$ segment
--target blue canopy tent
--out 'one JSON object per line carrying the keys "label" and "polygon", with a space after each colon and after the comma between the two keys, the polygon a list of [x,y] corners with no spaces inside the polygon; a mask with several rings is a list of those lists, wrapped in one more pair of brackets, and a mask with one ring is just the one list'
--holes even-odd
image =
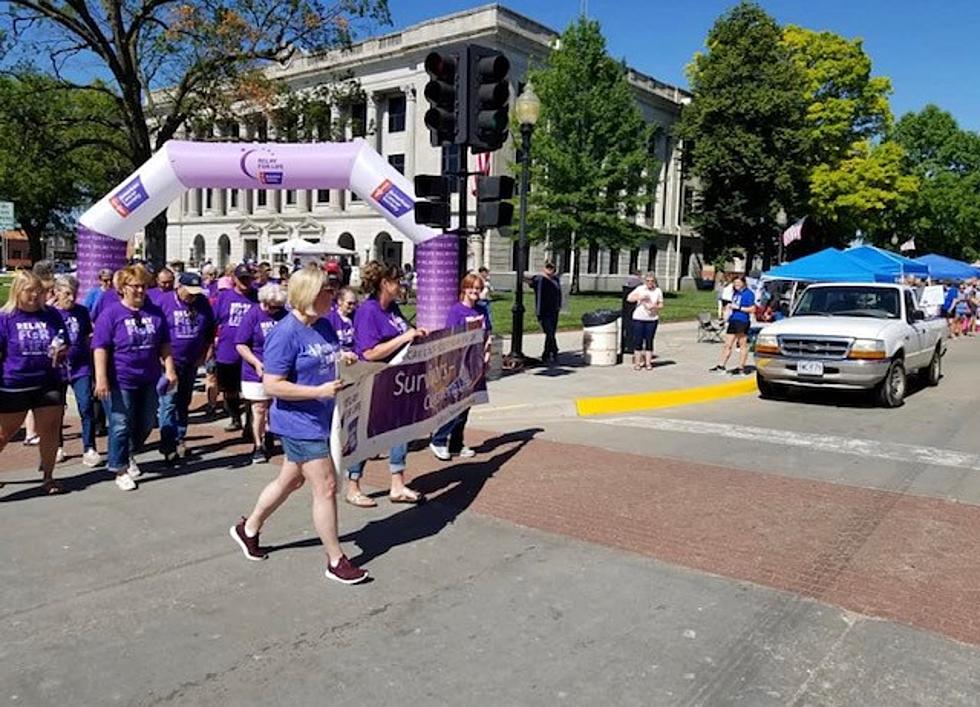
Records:
{"label": "blue canopy tent", "polygon": [[905,257],[892,252],[867,245],[863,245],[850,248],[844,251],[844,255],[852,257],[879,274],[879,281],[888,281],[895,282],[907,276],[919,277],[924,279],[930,277],[930,269],[928,265]]}
{"label": "blue canopy tent", "polygon": [[829,248],[797,259],[771,269],[763,274],[763,279],[790,280],[808,282],[874,282],[889,278],[886,273],[875,270],[858,260],[835,248]]}
{"label": "blue canopy tent", "polygon": [[935,279],[960,281],[980,276],[980,269],[964,262],[936,254],[928,254],[915,258],[917,262],[925,264],[929,267],[931,277]]}

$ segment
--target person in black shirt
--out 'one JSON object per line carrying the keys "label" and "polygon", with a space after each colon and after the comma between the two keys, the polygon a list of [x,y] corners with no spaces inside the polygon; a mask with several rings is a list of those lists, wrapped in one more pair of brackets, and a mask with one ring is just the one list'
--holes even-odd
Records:
{"label": "person in black shirt", "polygon": [[562,298],[560,282],[554,263],[546,260],[542,272],[526,279],[535,293],[535,313],[545,335],[545,341],[542,362],[557,362],[558,350],[556,333]]}

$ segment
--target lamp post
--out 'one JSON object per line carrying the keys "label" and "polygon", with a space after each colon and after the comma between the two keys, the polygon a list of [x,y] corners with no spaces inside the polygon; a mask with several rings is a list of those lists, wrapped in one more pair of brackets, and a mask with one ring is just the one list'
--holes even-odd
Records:
{"label": "lamp post", "polygon": [[515,112],[520,126],[521,136],[522,165],[520,187],[519,214],[519,234],[518,247],[515,262],[515,297],[512,309],[512,332],[510,358],[520,360],[524,358],[522,349],[523,325],[525,309],[523,299],[523,279],[526,266],[525,253],[527,246],[526,224],[527,210],[527,196],[531,155],[531,136],[541,111],[541,103],[532,86],[529,82],[515,102]]}

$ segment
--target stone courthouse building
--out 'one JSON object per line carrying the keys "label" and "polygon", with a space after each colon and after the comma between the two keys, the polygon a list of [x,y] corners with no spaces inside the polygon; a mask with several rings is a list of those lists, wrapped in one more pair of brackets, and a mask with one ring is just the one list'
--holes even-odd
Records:
{"label": "stone courthouse building", "polygon": [[[288,65],[269,70],[271,75],[299,91],[334,81],[338,75],[351,75],[362,87],[366,100],[333,110],[338,125],[365,125],[365,139],[410,179],[417,174],[438,174],[442,168],[455,169],[458,158],[457,147],[432,147],[423,118],[428,105],[422,93],[428,78],[423,65],[426,54],[440,46],[464,42],[477,43],[503,51],[511,61],[511,96],[519,95],[528,66],[538,66],[559,37],[555,31],[499,5],[488,5],[423,22],[392,34],[371,38],[345,49],[311,57],[298,52]],[[303,238],[360,264],[373,257],[396,264],[413,263],[413,245],[347,190],[236,190],[192,189],[170,206],[167,245],[168,259],[220,265],[248,258],[274,261],[270,248],[291,238]],[[661,169],[655,204],[639,217],[639,224],[650,229],[650,242],[629,252],[582,248],[577,266],[582,290],[618,290],[631,270],[655,270],[666,290],[677,287],[679,279],[700,272],[700,238],[684,222],[695,191],[683,172],[682,147],[670,131],[691,94],[631,70],[628,76],[644,118],[659,127],[654,148]],[[488,266],[502,286],[513,274],[516,249],[512,235],[495,231],[470,239],[470,264]],[[264,141],[281,138],[264,118],[251,115],[215,134],[215,138]],[[537,269],[544,257],[553,257],[564,274],[573,269],[567,245],[556,243],[531,248],[530,270]],[[492,154],[490,174],[503,174],[514,161],[513,145]],[[470,157],[471,170],[478,161]]]}

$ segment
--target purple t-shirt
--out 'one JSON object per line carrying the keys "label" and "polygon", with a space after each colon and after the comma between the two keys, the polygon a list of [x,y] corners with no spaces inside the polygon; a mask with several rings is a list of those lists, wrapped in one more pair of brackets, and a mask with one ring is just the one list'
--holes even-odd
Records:
{"label": "purple t-shirt", "polygon": [[0,378],[0,389],[13,390],[59,385],[62,379],[60,370],[53,365],[50,355],[50,343],[60,332],[63,339],[70,345],[71,339],[59,314],[54,308],[43,307],[34,313],[16,309],[12,312],[0,313]]}
{"label": "purple t-shirt", "polygon": [[106,309],[95,323],[92,349],[106,349],[108,361],[108,378],[113,387],[131,389],[158,382],[161,375],[160,359],[162,346],[170,342],[169,330],[163,314],[159,309],[148,303],[135,312],[121,303],[117,303]]}
{"label": "purple t-shirt", "polygon": [[451,328],[464,326],[474,321],[479,321],[484,330],[489,330],[489,322],[485,310],[469,307],[460,302],[455,302],[447,313],[446,328]]}
{"label": "purple t-shirt", "polygon": [[[301,385],[316,386],[336,379],[337,362],[341,353],[340,343],[333,328],[325,318],[320,318],[311,326],[306,326],[293,315],[288,315],[272,328],[265,343],[263,362],[266,373],[283,376],[289,381]],[[297,439],[322,440],[329,437],[334,404],[333,399],[292,401],[275,398],[270,411],[270,430],[276,434]]]}
{"label": "purple t-shirt", "polygon": [[343,351],[354,351],[354,321],[345,317],[340,313],[338,309],[333,308],[326,316],[336,332],[340,341]]}
{"label": "purple t-shirt", "polygon": [[175,292],[169,292],[157,303],[165,315],[170,336],[174,361],[177,366],[195,365],[207,349],[214,335],[214,315],[211,307],[204,295],[197,295],[189,306],[181,300]]}
{"label": "purple t-shirt", "polygon": [[[235,343],[247,346],[256,358],[264,362],[263,353],[267,337],[274,326],[288,314],[285,309],[274,310],[273,316],[260,306],[256,306],[247,312],[236,332]],[[261,382],[259,375],[252,365],[243,359],[241,380],[247,382]]]}
{"label": "purple t-shirt", "polygon": [[154,287],[146,291],[147,299],[158,307],[162,307],[162,302],[170,296],[175,294],[175,290],[171,289],[166,291],[161,289],[158,287]]}
{"label": "purple t-shirt", "polygon": [[[408,330],[409,325],[402,315],[396,303],[392,302],[386,310],[382,309],[378,300],[372,297],[364,301],[355,313],[354,322],[354,350],[358,357],[363,359],[365,351],[396,337]],[[393,358],[394,354],[387,358]]]}
{"label": "purple t-shirt", "polygon": [[254,291],[245,296],[233,289],[220,291],[215,309],[216,320],[219,328],[215,354],[216,362],[226,364],[233,364],[241,360],[235,348],[235,342],[236,332],[244,317],[252,307],[256,306]]}
{"label": "purple t-shirt", "polygon": [[87,309],[80,304],[76,304],[66,310],[56,309],[63,321],[71,342],[68,349],[66,362],[68,371],[68,381],[73,382],[81,378],[92,374],[90,337],[93,331],[90,315]]}
{"label": "purple t-shirt", "polygon": [[113,288],[108,288],[99,299],[92,311],[92,322],[96,321],[103,312],[112,305],[120,302],[121,300],[119,293]]}

